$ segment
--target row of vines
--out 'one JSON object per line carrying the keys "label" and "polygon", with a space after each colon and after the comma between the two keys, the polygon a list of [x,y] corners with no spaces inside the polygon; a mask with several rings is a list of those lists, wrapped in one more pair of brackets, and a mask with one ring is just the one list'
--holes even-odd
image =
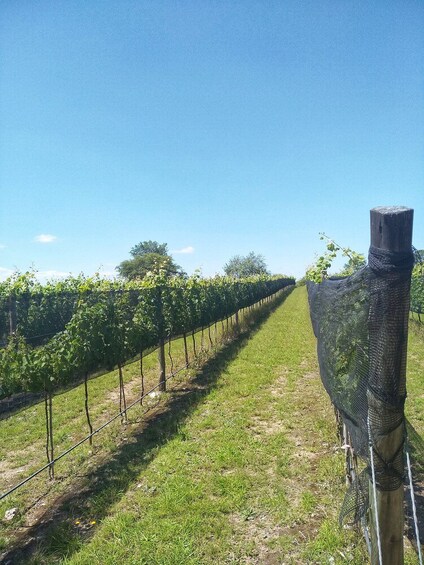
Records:
{"label": "row of vines", "polygon": [[45,285],[39,284],[33,276],[22,275],[8,280],[0,285],[0,337],[2,344],[0,351],[0,398],[19,392],[51,392],[60,387],[67,386],[93,372],[119,367],[129,360],[156,346],[163,340],[189,333],[223,319],[294,282],[286,277],[256,277],[240,280],[218,277],[204,280],[198,277],[168,279],[160,274],[140,281],[127,283],[80,277]]}
{"label": "row of vines", "polygon": [[[120,413],[122,421],[126,421],[126,403],[122,367],[127,362],[139,359],[142,379],[141,402],[144,394],[143,367],[143,354],[158,347],[163,352],[165,341],[180,336],[184,338],[186,365],[188,367],[187,334],[191,332],[195,351],[194,333],[233,316],[238,317],[238,311],[250,306],[293,284],[295,280],[285,277],[255,277],[239,280],[221,277],[202,279],[198,277],[170,279],[158,274],[137,282],[125,283],[97,279],[73,278],[54,284],[40,285],[31,275],[21,275],[8,280],[0,286],[0,333],[2,340],[0,351],[0,399],[21,392],[42,393],[44,397],[46,426],[46,452],[50,477],[54,477],[53,426],[53,394],[59,390],[75,386],[83,380],[85,388],[85,410],[90,433],[87,437],[91,443],[93,433],[88,406],[88,379],[91,374],[118,368],[120,395]],[[164,362],[163,370],[159,377],[159,390],[165,390]]]}

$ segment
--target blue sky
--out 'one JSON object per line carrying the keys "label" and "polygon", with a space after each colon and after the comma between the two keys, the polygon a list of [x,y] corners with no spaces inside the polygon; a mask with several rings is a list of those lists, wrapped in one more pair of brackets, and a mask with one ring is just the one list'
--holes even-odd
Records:
{"label": "blue sky", "polygon": [[107,0],[61,1],[3,0],[0,9],[0,277],[34,265],[42,274],[111,272],[137,242],[150,239],[168,243],[176,261],[190,273],[200,267],[206,276],[216,274],[231,256],[252,251],[263,254],[270,270],[300,277],[322,247],[318,233],[323,231],[344,245],[365,253],[369,245],[369,209],[381,205],[405,205],[415,209],[414,244],[424,249],[424,4],[420,1],[231,0],[163,1]]}

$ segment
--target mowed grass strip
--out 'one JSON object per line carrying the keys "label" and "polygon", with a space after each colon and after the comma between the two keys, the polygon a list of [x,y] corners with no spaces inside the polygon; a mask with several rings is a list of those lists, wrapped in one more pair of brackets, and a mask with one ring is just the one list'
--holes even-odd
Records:
{"label": "mowed grass strip", "polygon": [[[28,543],[33,547],[41,537],[43,545],[51,545],[45,532],[47,523],[53,523],[53,547],[59,537],[61,550],[65,550],[67,544],[74,545],[78,538],[58,520],[58,515],[75,512],[80,518],[79,524],[88,525],[80,500],[95,498],[96,514],[101,518],[108,512],[108,504],[116,501],[138,473],[147,453],[151,454],[173,431],[185,409],[198,398],[193,392],[200,389],[203,396],[213,383],[196,383],[192,389],[190,383],[201,367],[206,367],[210,358],[228,362],[228,354],[221,355],[222,351],[229,351],[230,357],[235,355],[251,329],[263,321],[284,298],[286,291],[276,295],[270,300],[239,312],[239,327],[235,323],[235,317],[189,336],[187,340],[190,369],[183,369],[185,360],[183,339],[178,339],[166,344],[167,377],[172,370],[182,370],[167,383],[167,392],[144,398],[142,407],[138,401],[141,389],[140,361],[130,363],[123,368],[127,404],[137,402],[127,414],[129,422],[122,424],[119,417],[94,437],[93,446],[86,442],[55,464],[55,480],[50,482],[46,470],[0,502],[0,517],[13,507],[17,512],[13,520],[0,520],[0,560],[10,553],[14,564],[18,558],[25,563],[30,550]],[[0,420],[0,489],[2,493],[45,464],[45,425],[44,402],[40,401]],[[53,412],[55,456],[86,436],[88,429],[84,407],[84,384],[59,392],[53,398]],[[118,372],[114,370],[89,380],[88,385],[91,423],[95,429],[117,414],[119,403]],[[155,351],[143,358],[144,390],[149,391],[158,384],[158,353]],[[156,416],[171,407],[167,422],[168,429],[161,424],[156,425]],[[185,401],[174,407],[175,401],[181,400],[181,393],[189,398]],[[214,379],[219,370],[219,363],[215,363]],[[15,550],[26,555],[22,559],[15,554]],[[140,450],[140,436],[143,446]]]}
{"label": "mowed grass strip", "polygon": [[[91,539],[79,548],[66,548],[73,554],[62,559],[50,549],[48,561],[72,564],[162,564],[255,563],[367,563],[365,544],[356,532],[338,529],[337,516],[344,493],[343,456],[336,437],[333,410],[318,376],[315,352],[315,340],[311,331],[305,288],[295,290],[222,372],[216,386],[191,413],[165,445],[160,448],[102,522]],[[40,553],[32,562],[46,562]]]}

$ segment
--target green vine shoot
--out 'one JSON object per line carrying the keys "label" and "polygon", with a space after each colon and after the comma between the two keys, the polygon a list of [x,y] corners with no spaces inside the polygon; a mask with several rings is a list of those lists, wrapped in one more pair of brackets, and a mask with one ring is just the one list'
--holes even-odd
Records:
{"label": "green vine shoot", "polygon": [[353,250],[348,247],[344,247],[332,239],[324,233],[320,231],[320,240],[326,241],[326,251],[318,257],[314,264],[307,269],[306,274],[306,279],[316,283],[320,283],[329,276],[329,271],[332,266],[335,259],[339,256],[347,257],[348,261],[343,268],[343,270],[336,275],[341,276],[349,276],[365,265],[366,263],[364,255]]}

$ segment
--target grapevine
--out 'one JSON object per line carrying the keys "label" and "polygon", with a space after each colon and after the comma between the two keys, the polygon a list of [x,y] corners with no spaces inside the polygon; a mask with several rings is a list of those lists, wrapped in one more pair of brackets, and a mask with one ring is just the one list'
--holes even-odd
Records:
{"label": "grapevine", "polygon": [[[3,347],[0,351],[0,398],[19,392],[41,392],[49,395],[58,389],[76,382],[93,372],[118,367],[119,373],[127,361],[156,346],[160,341],[191,333],[233,315],[241,308],[248,306],[295,281],[287,277],[269,277],[261,276],[237,280],[226,277],[201,279],[198,275],[187,279],[177,278],[169,279],[161,272],[141,280],[126,283],[82,276],[43,286],[38,283],[32,273],[17,276],[0,286],[0,316]],[[120,376],[121,404],[125,407],[125,390]]]}

